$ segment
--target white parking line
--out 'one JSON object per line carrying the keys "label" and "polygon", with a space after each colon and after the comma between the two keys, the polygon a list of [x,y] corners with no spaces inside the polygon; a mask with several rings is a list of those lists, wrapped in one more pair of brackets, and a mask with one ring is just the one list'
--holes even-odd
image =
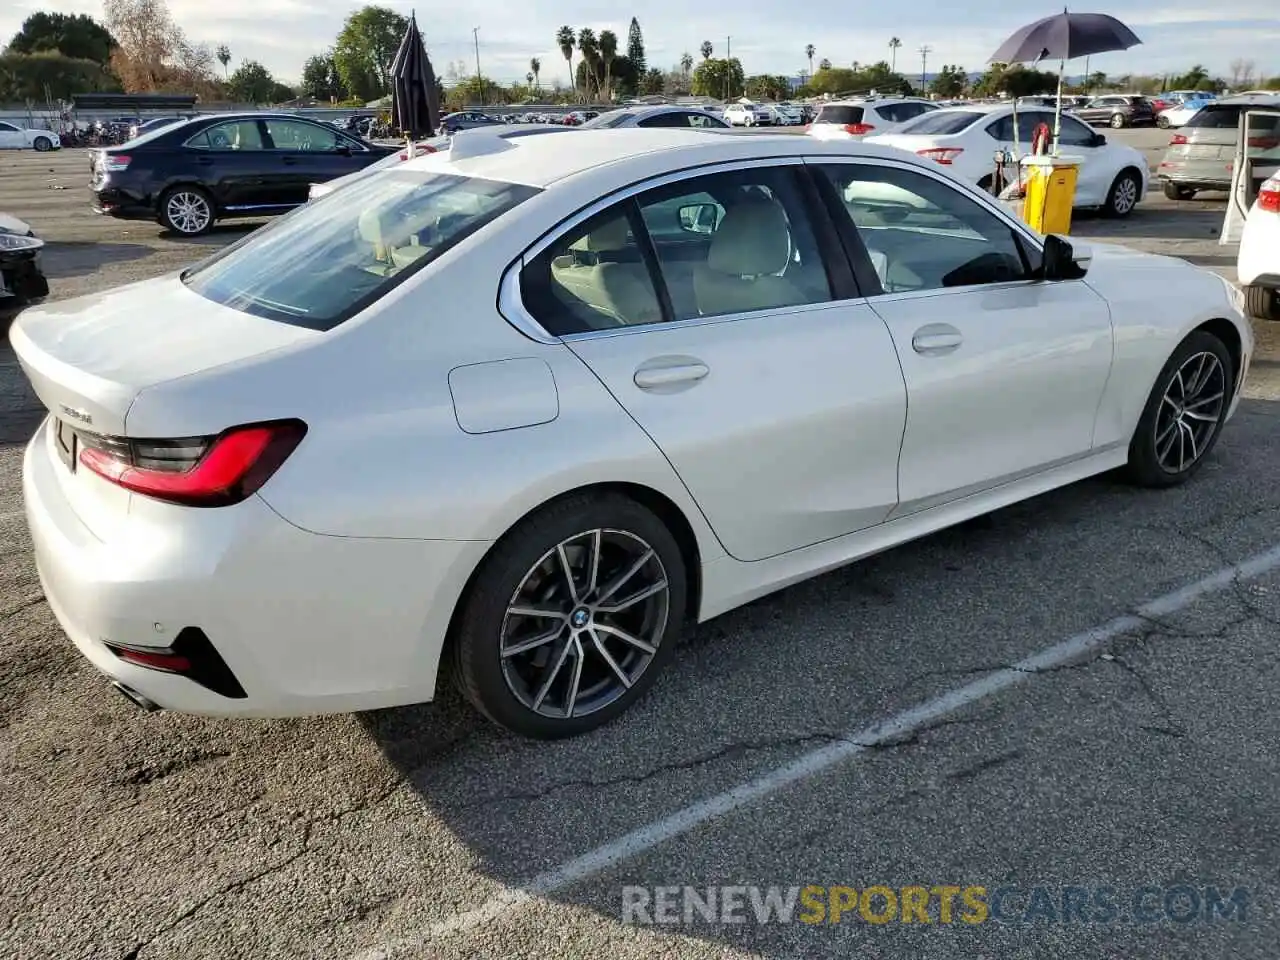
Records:
{"label": "white parking line", "polygon": [[826,746],[812,750],[793,761],[731,789],[684,808],[532,878],[521,886],[493,897],[480,906],[429,925],[412,938],[380,945],[353,956],[350,960],[387,960],[399,951],[414,948],[441,937],[479,927],[542,896],[556,893],[738,808],[771,795],[829,769],[836,764],[858,758],[874,748],[908,736],[953,713],[1044,672],[1076,662],[1123,635],[1140,629],[1153,620],[1181,611],[1206,596],[1223,591],[1236,582],[1257,577],[1280,567],[1280,545],[1238,564],[1223,568],[1204,578],[1151,601],[1129,614],[1070,637],[1007,668],[995,671]]}

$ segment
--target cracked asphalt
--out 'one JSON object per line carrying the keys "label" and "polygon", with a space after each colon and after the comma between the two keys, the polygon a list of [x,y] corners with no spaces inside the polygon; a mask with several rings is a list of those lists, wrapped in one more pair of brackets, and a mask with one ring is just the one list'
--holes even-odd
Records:
{"label": "cracked asphalt", "polygon": [[[447,685],[436,704],[355,716],[283,721],[226,721],[139,712],[114,693],[61,635],[38,589],[19,498],[20,446],[41,414],[4,343],[0,358],[0,957],[123,960],[352,957],[394,943],[390,956],[432,958],[1067,958],[1267,958],[1280,940],[1280,759],[1279,572],[1234,582],[1169,615],[1148,616],[1088,655],[1017,683],[527,903],[467,920],[492,898],[629,833],[1102,624],[1279,544],[1280,354],[1270,330],[1260,330],[1261,353],[1240,412],[1194,483],[1154,494],[1102,477],[1026,502],[769,597],[695,630],[650,696],[613,726],[569,743],[529,743],[504,736],[474,717]],[[837,923],[622,923],[624,887],[873,885],[1019,888],[1079,886],[1119,890],[1115,922],[867,923],[853,912]],[[0,208],[25,217],[54,242],[48,262],[56,297],[167,271],[194,255],[149,225],[85,219],[80,156],[39,159],[80,190],[46,194],[30,156],[0,172]],[[1078,232],[1153,247],[1173,241],[1190,257],[1222,257],[1215,242],[1196,233],[1216,208],[1153,204],[1122,227],[1086,220]],[[1244,917],[1143,922],[1129,909],[1132,890],[1181,886],[1249,889]]]}

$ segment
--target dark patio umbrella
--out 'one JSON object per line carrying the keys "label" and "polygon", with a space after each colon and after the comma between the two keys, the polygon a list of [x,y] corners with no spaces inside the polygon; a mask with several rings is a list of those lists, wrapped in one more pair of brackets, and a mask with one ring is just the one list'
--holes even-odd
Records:
{"label": "dark patio umbrella", "polygon": [[1064,61],[1105,52],[1124,50],[1142,42],[1126,25],[1109,15],[1090,13],[1070,13],[1064,9],[1063,13],[1044,18],[1019,29],[1002,44],[989,61],[999,63],[1032,63],[1042,59]]}
{"label": "dark patio umbrella", "polygon": [[1142,42],[1127,26],[1109,15],[1092,13],[1071,13],[1065,7],[1062,13],[1044,18],[1019,29],[1005,41],[989,59],[993,63],[1037,63],[1043,60],[1059,59],[1059,67],[1053,138],[1053,152],[1057,154],[1060,130],[1063,78],[1066,60],[1107,52],[1124,50]]}
{"label": "dark patio umbrella", "polygon": [[416,15],[411,15],[408,28],[391,67],[393,83],[392,116],[393,122],[405,136],[415,139],[433,134],[440,120],[440,110],[435,76],[424,46],[416,21]]}

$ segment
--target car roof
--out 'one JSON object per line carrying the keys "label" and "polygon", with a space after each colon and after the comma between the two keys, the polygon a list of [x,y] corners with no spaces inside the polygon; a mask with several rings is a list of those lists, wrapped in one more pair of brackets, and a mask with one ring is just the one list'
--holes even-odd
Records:
{"label": "car roof", "polygon": [[1280,93],[1273,94],[1265,93],[1248,93],[1219,98],[1212,102],[1216,105],[1220,104],[1229,105],[1262,105],[1267,106],[1280,105]]}
{"label": "car roof", "polygon": [[608,165],[627,163],[634,167],[652,167],[650,172],[635,172],[636,178],[655,176],[681,167],[753,159],[796,157],[827,153],[838,155],[894,159],[924,167],[924,162],[897,148],[856,142],[829,143],[785,134],[768,134],[746,137],[715,131],[630,127],[579,131],[565,137],[535,136],[504,140],[493,138],[493,151],[476,153],[478,142],[473,138],[468,143],[468,155],[453,160],[448,150],[407,161],[403,169],[439,172],[544,187]]}

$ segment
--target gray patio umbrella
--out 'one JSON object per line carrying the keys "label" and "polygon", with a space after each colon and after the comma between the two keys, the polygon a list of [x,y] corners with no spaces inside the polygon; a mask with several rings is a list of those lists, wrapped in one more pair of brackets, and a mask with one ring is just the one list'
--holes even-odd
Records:
{"label": "gray patio umbrella", "polygon": [[440,120],[440,110],[435,75],[426,52],[416,21],[416,14],[412,16],[391,68],[393,84],[392,99],[392,120],[404,135],[412,140],[433,134]]}
{"label": "gray patio umbrella", "polygon": [[1057,98],[1053,136],[1053,150],[1057,152],[1060,128],[1063,77],[1066,60],[1107,52],[1125,50],[1142,42],[1126,25],[1110,15],[1091,13],[1071,13],[1065,7],[1062,13],[1041,19],[1014,32],[989,59],[993,63],[1037,63],[1043,60],[1059,59]]}

